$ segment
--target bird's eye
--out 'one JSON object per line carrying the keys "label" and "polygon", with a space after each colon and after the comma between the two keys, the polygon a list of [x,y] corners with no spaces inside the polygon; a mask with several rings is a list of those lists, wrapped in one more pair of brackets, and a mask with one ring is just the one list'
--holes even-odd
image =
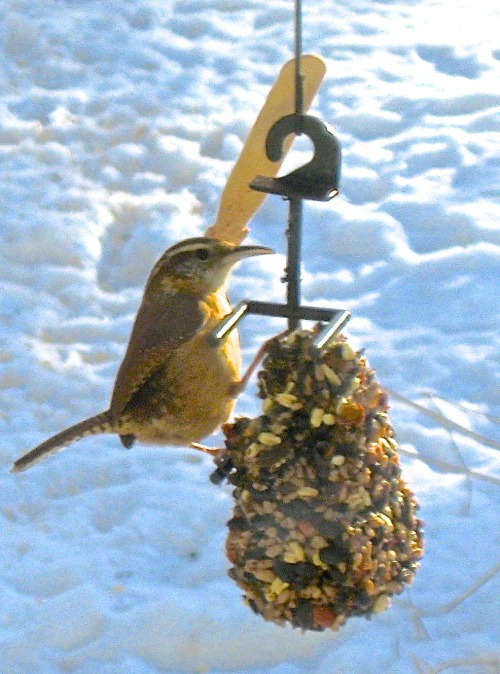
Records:
{"label": "bird's eye", "polygon": [[209,251],[205,248],[200,248],[196,250],[196,257],[200,260],[207,260],[209,257]]}

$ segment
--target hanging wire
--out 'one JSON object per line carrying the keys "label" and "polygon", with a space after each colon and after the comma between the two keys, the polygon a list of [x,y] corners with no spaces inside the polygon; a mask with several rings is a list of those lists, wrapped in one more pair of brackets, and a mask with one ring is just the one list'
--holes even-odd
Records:
{"label": "hanging wire", "polygon": [[297,115],[303,115],[303,77],[301,71],[302,43],[302,7],[301,0],[295,0],[295,18],[294,22],[295,38],[294,42],[295,62],[295,111]]}

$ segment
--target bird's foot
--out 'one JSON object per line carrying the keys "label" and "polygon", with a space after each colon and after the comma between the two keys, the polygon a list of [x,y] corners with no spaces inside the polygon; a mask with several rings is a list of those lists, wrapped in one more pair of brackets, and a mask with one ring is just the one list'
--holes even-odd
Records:
{"label": "bird's foot", "polygon": [[212,448],[202,444],[194,442],[190,444],[190,447],[199,451],[201,451],[210,455],[214,457],[217,457],[220,453],[224,451],[223,449],[219,448]]}
{"label": "bird's foot", "polygon": [[287,335],[289,331],[288,329],[265,341],[260,347],[240,381],[233,383],[229,388],[229,395],[236,398],[243,390],[246,386],[250,378],[268,351],[272,343],[276,340]]}

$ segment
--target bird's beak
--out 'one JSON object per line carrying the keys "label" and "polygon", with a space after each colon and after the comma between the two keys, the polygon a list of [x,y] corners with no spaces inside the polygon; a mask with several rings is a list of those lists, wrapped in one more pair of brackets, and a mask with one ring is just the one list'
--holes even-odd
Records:
{"label": "bird's beak", "polygon": [[233,265],[234,264],[248,257],[260,255],[273,254],[276,252],[272,249],[267,247],[254,245],[247,245],[245,246],[239,246],[230,251],[227,256]]}

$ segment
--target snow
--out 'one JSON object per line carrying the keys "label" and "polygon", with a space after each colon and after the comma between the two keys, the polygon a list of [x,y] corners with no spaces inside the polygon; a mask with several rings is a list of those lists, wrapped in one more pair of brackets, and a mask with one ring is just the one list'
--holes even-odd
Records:
{"label": "snow", "polygon": [[[0,674],[152,674],[158,672],[249,672],[253,674],[438,674],[492,674],[499,669],[498,483],[498,344],[500,232],[498,191],[499,93],[498,9],[488,0],[448,2],[444,0],[304,2],[304,48],[325,58],[329,68],[313,111],[337,130],[344,154],[342,194],[330,203],[305,204],[303,296],[306,304],[350,307],[349,339],[365,351],[383,384],[474,433],[465,435],[394,399],[391,415],[402,445],[405,476],[418,497],[426,527],[426,554],[413,584],[387,612],[369,621],[352,619],[337,633],[302,633],[265,623],[242,604],[239,591],[227,576],[223,546],[231,505],[230,490],[210,484],[211,459],[183,449],[139,447],[123,452],[113,436],[90,438],[20,476],[8,473],[13,459],[52,433],[105,408],[147,275],[164,249],[181,238],[201,234],[213,221],[222,188],[280,66],[290,58],[293,41],[292,3],[281,0],[130,1],[66,0],[4,0],[0,9],[0,277],[0,427],[2,431],[0,489]],[[233,277],[231,296],[283,301],[285,202],[269,196],[251,224],[251,240],[277,248],[278,256],[245,261]],[[247,318],[241,328],[246,362],[265,338],[282,329],[282,321]],[[238,413],[256,415],[258,407],[252,386],[239,398]],[[302,145],[294,158],[300,165],[308,151]]]}

